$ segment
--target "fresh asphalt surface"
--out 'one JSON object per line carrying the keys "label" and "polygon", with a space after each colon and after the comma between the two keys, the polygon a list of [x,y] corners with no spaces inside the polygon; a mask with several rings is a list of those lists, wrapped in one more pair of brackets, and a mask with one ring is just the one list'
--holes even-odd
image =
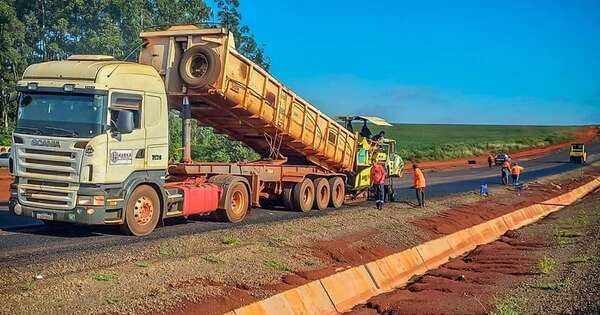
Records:
{"label": "fresh asphalt surface", "polygon": [[[144,237],[134,237],[122,235],[117,227],[105,226],[73,226],[61,231],[52,230],[43,225],[40,221],[8,215],[6,205],[0,205],[0,265],[14,265],[27,261],[52,260],[56,257],[72,255],[97,249],[128,245],[132,245],[149,240],[192,234],[232,227],[230,223],[215,222],[208,219],[174,219],[165,221],[163,226],[154,231],[151,235]],[[482,184],[498,185],[500,178],[500,171],[498,167],[489,168],[487,166],[452,170],[426,172],[428,185],[426,194],[428,198],[444,196],[471,191],[477,191]],[[568,150],[564,149],[559,152],[535,159],[519,162],[525,169],[522,180],[528,182],[537,178],[569,171],[580,167],[580,165],[569,164]],[[324,215],[334,210],[300,213],[283,210],[253,209],[252,212],[242,224],[264,223],[301,217]],[[402,202],[406,201],[414,202],[414,191],[410,189],[413,177],[409,174],[401,178],[393,178],[396,188],[396,199]],[[589,162],[600,160],[600,143],[596,142],[587,146]],[[334,211],[344,211],[352,206],[348,206]]]}

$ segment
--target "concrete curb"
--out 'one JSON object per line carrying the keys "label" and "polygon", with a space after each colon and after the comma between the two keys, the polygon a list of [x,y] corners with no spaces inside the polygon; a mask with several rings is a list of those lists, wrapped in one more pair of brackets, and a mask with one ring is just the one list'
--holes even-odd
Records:
{"label": "concrete curb", "polygon": [[599,187],[600,181],[599,177],[569,192],[540,203],[516,210],[508,214],[427,242],[366,264],[342,271],[330,276],[278,294],[267,299],[244,306],[226,314],[229,315],[255,315],[274,314],[278,315],[297,314],[337,314],[351,310],[356,305],[364,303],[371,297],[404,285],[413,276],[420,275],[472,250],[477,246],[495,241],[509,230],[514,230],[537,221],[547,215],[573,203]]}

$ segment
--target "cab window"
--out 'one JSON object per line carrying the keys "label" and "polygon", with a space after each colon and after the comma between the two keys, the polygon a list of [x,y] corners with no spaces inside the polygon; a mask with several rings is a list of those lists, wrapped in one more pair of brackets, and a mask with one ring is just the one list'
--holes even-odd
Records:
{"label": "cab window", "polygon": [[135,129],[141,128],[141,110],[143,99],[141,95],[134,94],[120,93],[113,93],[111,97],[110,113],[111,119],[110,125],[112,129],[116,128],[116,122],[118,118],[119,113],[126,110],[132,112],[134,119]]}

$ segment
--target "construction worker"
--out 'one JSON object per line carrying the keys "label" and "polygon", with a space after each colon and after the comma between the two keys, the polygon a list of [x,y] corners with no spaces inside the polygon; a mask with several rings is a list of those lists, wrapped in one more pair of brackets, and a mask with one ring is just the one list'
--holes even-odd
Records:
{"label": "construction worker", "polygon": [[488,157],[487,161],[488,159],[489,168],[491,168],[493,166],[494,160],[495,159],[493,155],[490,153],[488,156]]}
{"label": "construction worker", "polygon": [[412,168],[413,166],[414,178],[414,186],[413,186],[416,192],[417,200],[420,207],[425,207],[425,193],[426,181],[423,173],[417,164],[413,163]]}
{"label": "construction worker", "polygon": [[502,185],[508,185],[509,175],[510,173],[511,175],[511,165],[510,161],[506,160],[505,160],[502,165],[501,171],[502,181]]}
{"label": "construction worker", "polygon": [[511,170],[512,178],[512,182],[514,186],[518,185],[520,174],[523,172],[524,168],[520,166],[516,161],[514,164],[514,165]]}
{"label": "construction worker", "polygon": [[376,197],[376,209],[382,210],[385,199],[385,193],[384,186],[386,173],[385,168],[382,162],[378,162],[374,160],[373,165],[371,169],[371,181],[372,187]]}

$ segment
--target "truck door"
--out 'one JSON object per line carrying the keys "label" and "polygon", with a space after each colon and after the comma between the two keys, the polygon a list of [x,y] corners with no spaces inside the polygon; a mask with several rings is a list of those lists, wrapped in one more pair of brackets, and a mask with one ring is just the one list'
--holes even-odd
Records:
{"label": "truck door", "polygon": [[[143,93],[130,91],[113,91],[110,95],[109,115],[112,133],[109,137],[108,146],[108,156],[106,178],[106,183],[117,183],[122,182],[131,174],[136,171],[145,170],[146,142],[146,132],[144,128],[143,113],[142,109],[144,101]],[[133,113],[134,121],[134,130],[128,134],[115,134],[117,117],[123,111],[129,111]]]}
{"label": "truck door", "polygon": [[144,103],[144,127],[146,131],[146,166],[148,170],[159,170],[166,171],[168,162],[168,136],[169,132],[168,127],[168,114],[166,98],[162,96],[146,93]]}

